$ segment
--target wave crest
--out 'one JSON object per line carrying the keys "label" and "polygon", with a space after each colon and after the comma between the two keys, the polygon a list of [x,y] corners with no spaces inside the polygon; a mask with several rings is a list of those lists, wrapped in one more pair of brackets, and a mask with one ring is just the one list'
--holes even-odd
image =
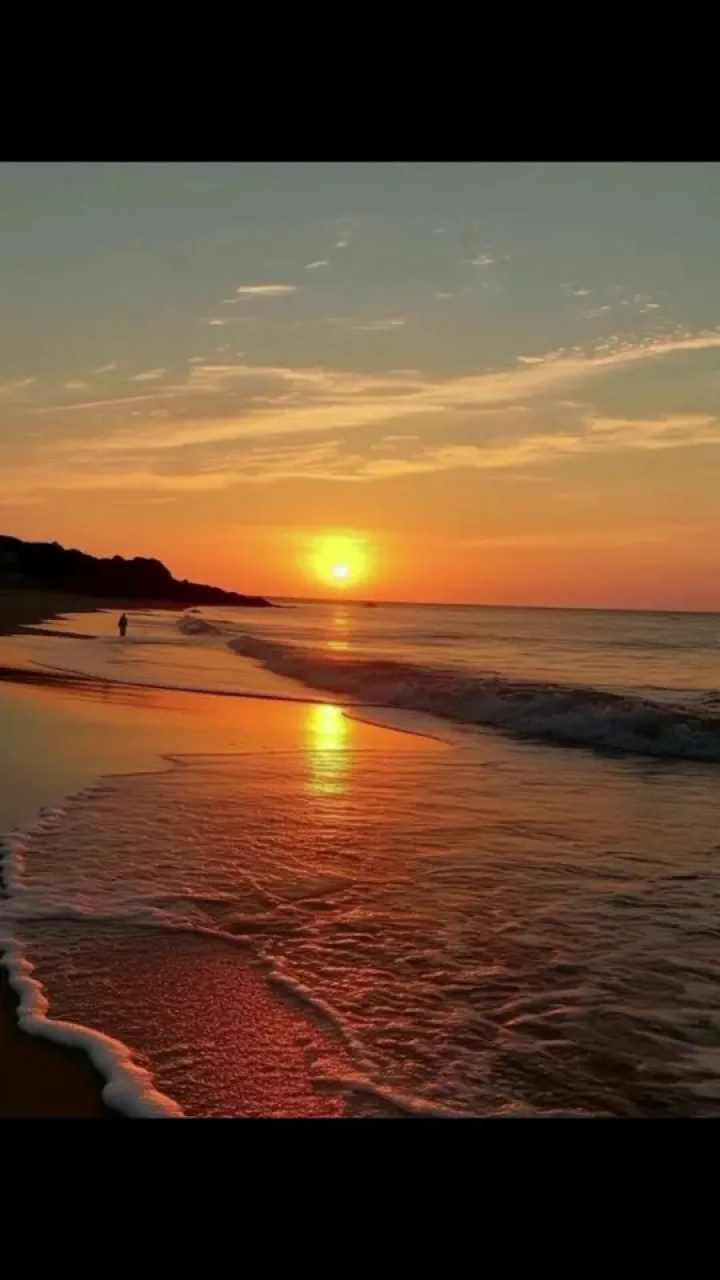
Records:
{"label": "wave crest", "polygon": [[314,689],[389,707],[430,714],[464,724],[489,726],[520,737],[600,750],[678,760],[720,763],[720,715],[589,687],[526,681],[479,673],[467,674],[439,667],[339,655],[244,634],[229,641],[230,648],[276,674],[294,679]]}
{"label": "wave crest", "polygon": [[181,633],[186,635],[215,634],[219,633],[219,628],[213,624],[197,616],[183,615],[177,622],[177,628]]}

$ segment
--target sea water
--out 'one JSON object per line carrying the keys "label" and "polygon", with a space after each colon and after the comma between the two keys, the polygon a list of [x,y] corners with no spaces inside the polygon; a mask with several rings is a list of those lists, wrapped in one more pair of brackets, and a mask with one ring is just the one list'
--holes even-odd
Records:
{"label": "sea water", "polygon": [[[90,675],[120,685],[208,690],[217,695],[292,699],[299,738],[282,750],[197,755],[189,741],[154,771],[102,778],[5,847],[4,937],[16,965],[32,963],[37,987],[26,991],[28,1010],[45,993],[50,1015],[101,1034],[107,1054],[128,1055],[116,1105],[197,1114],[350,1114],[361,1097],[364,1114],[514,1115],[519,1114],[703,1115],[720,1107],[720,963],[717,958],[720,863],[718,620],[712,616],[299,603],[284,610],[135,614],[125,645],[113,635],[114,618],[96,614],[56,625],[89,638],[14,642],[24,664]],[[360,720],[419,734],[417,751],[397,750],[398,732],[380,735],[371,751],[357,748]],[[244,983],[248,968],[303,1015],[300,1024]]]}

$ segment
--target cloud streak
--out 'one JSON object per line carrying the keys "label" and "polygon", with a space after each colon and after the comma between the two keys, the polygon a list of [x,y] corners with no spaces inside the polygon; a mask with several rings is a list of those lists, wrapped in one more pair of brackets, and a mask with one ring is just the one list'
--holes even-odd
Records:
{"label": "cloud streak", "polygon": [[[160,452],[190,445],[303,432],[353,429],[428,415],[485,414],[504,406],[531,405],[533,401],[625,367],[682,353],[720,348],[720,332],[712,331],[695,335],[677,335],[642,343],[604,343],[594,355],[568,354],[561,351],[526,357],[520,367],[432,381],[412,372],[370,375],[324,369],[240,364],[193,364],[184,385],[168,389],[166,394],[178,401],[175,413],[161,434],[126,431],[98,438],[95,447],[100,454],[147,448]],[[104,406],[130,402],[125,400],[96,402]]]}
{"label": "cloud streak", "polygon": [[162,368],[157,368],[138,373],[130,376],[129,380],[135,382],[150,382],[158,380],[166,375],[168,369]]}
{"label": "cloud streak", "polygon": [[25,378],[10,380],[0,384],[0,395],[9,396],[13,396],[26,390],[38,382],[36,377],[25,377]]}
{"label": "cloud streak", "polygon": [[293,441],[289,439],[253,443],[245,452],[233,456],[222,453],[199,470],[195,464],[188,472],[152,470],[142,463],[142,453],[128,458],[129,466],[104,469],[101,460],[89,450],[81,467],[58,467],[47,481],[39,484],[33,471],[17,474],[9,476],[14,495],[52,490],[154,490],[161,493],[219,491],[240,483],[267,483],[299,478],[360,483],[457,470],[501,470],[556,462],[577,457],[611,452],[617,449],[656,450],[720,442],[720,419],[705,415],[676,415],[663,418],[638,420],[592,416],[578,422],[575,431],[561,435],[529,431],[507,439],[492,439],[483,444],[444,444],[422,448],[410,457],[390,456],[348,451],[342,439]]}
{"label": "cloud streak", "polygon": [[297,286],[292,284],[261,284],[257,285],[247,285],[236,287],[236,294],[246,297],[259,298],[272,298],[290,295],[297,291]]}
{"label": "cloud streak", "polygon": [[380,319],[358,324],[352,326],[353,331],[357,333],[362,332],[393,332],[405,326],[406,322],[404,318],[391,318],[389,319]]}
{"label": "cloud streak", "polygon": [[108,398],[90,401],[85,401],[62,404],[56,404],[32,407],[25,410],[27,415],[43,415],[80,410],[90,410],[120,407],[141,402],[155,401],[159,399],[170,399],[176,396],[177,392],[159,391],[159,392],[122,397]]}
{"label": "cloud streak", "polygon": [[46,488],[156,488],[161,492],[221,489],[235,484],[301,477],[360,482],[441,471],[496,469],[550,463],[578,456],[633,450],[665,450],[720,443],[720,420],[711,414],[688,413],[638,418],[599,414],[584,398],[558,400],[570,388],[637,364],[720,348],[720,331],[680,333],[641,343],[616,340],[597,344],[593,354],[557,350],[526,358],[514,368],[432,380],[413,369],[374,374],[322,368],[222,363],[192,364],[183,383],[149,394],[22,411],[26,414],[98,409],[96,435],[86,430],[78,438],[52,437],[47,442],[48,480],[44,487],[31,467],[12,485],[11,492],[34,492]]}

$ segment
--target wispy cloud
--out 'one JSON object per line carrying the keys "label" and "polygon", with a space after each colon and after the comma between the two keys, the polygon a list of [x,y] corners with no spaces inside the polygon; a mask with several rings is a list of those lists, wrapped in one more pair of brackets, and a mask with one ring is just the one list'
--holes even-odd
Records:
{"label": "wispy cloud", "polygon": [[[59,487],[93,487],[87,477],[105,476],[95,487],[108,489],[132,484],[149,491],[156,476],[158,492],[221,488],[244,481],[264,481],[297,475],[359,481],[457,469],[519,468],[583,455],[631,450],[664,450],[720,443],[720,420],[711,414],[689,413],[633,418],[599,412],[574,390],[619,369],[690,353],[720,349],[720,331],[680,333],[647,342],[613,340],[597,345],[594,353],[558,350],[528,357],[514,367],[436,380],[410,369],[377,375],[323,368],[222,363],[190,365],[184,384],[151,395],[77,404],[79,410],[99,409],[96,434],[85,429],[74,439],[66,432],[55,440],[52,473]],[[133,424],[123,406],[141,413],[143,400],[156,402]],[[31,467],[27,469],[24,492],[39,488]],[[161,401],[165,417],[153,412]]]}
{"label": "wispy cloud", "polygon": [[229,322],[224,319],[220,318],[212,318],[207,322],[211,326],[224,326]]}
{"label": "wispy cloud", "polygon": [[650,342],[605,344],[599,354],[553,352],[524,358],[524,363],[512,369],[485,372],[442,380],[429,380],[418,374],[369,375],[324,369],[242,365],[192,365],[186,387],[169,392],[176,401],[176,411],[162,432],[123,432],[99,437],[94,448],[102,453],[148,448],[156,452],[192,445],[305,432],[355,429],[381,423],[397,423],[420,416],[441,416],[451,423],[453,414],[487,414],[503,406],[531,406],[536,398],[559,393],[625,366],[688,352],[720,348],[720,332],[712,331],[701,334],[676,335]]}
{"label": "wispy cloud", "polygon": [[283,296],[292,294],[297,291],[297,286],[292,284],[261,284],[257,285],[238,286],[235,292],[239,295],[257,298],[270,298]]}
{"label": "wispy cloud", "polygon": [[49,413],[68,412],[78,410],[88,411],[96,409],[106,409],[125,406],[131,404],[174,398],[176,392],[163,391],[155,393],[77,402],[66,404],[55,404],[25,409],[25,413],[36,416],[41,416]]}
{"label": "wispy cloud", "polygon": [[492,265],[494,264],[495,260],[490,254],[480,254],[470,260],[470,265],[482,267]]}
{"label": "wispy cloud", "polygon": [[102,375],[113,372],[117,369],[117,362],[111,361],[94,369],[93,372],[97,375]]}
{"label": "wispy cloud", "polygon": [[136,382],[150,382],[160,379],[166,375],[167,371],[164,367],[149,370],[130,376],[129,380]]}
{"label": "wispy cloud", "polygon": [[69,380],[63,384],[63,389],[70,391],[81,391],[90,390],[90,384],[85,381],[79,380]]}
{"label": "wispy cloud", "polygon": [[328,260],[318,260],[306,264],[305,269],[308,270],[316,270],[316,269],[328,266],[329,264]]}
{"label": "wispy cloud", "polygon": [[405,319],[401,318],[392,318],[388,319],[380,319],[354,324],[352,327],[354,332],[391,332],[402,328],[406,323]]}
{"label": "wispy cloud", "polygon": [[435,472],[463,470],[498,470],[548,464],[580,456],[631,450],[659,450],[720,443],[720,419],[709,415],[689,414],[653,419],[630,419],[593,416],[578,419],[573,430],[555,434],[536,430],[530,425],[506,436],[497,433],[476,444],[453,443],[419,446],[417,437],[400,433],[383,437],[382,444],[408,444],[416,450],[408,456],[379,456],[372,446],[364,451],[350,448],[343,438],[249,440],[242,452],[220,452],[205,456],[201,466],[194,452],[177,466],[145,465],[139,441],[134,452],[108,459],[89,448],[73,458],[73,466],[56,466],[46,480],[38,480],[36,468],[21,468],[0,477],[0,492],[4,481],[13,497],[52,490],[92,490],[168,493],[218,491],[238,483],[267,483],[290,478],[323,479],[361,483]]}
{"label": "wispy cloud", "polygon": [[25,377],[25,378],[10,380],[0,384],[0,395],[11,396],[22,392],[37,383],[37,377]]}

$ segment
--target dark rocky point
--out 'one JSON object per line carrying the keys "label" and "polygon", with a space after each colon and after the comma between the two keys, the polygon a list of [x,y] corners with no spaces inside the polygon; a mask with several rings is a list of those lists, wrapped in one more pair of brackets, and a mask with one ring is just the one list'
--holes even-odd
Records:
{"label": "dark rocky point", "polygon": [[99,558],[74,549],[67,550],[57,543],[25,542],[14,537],[0,536],[0,587],[50,590],[106,599],[149,601],[187,606],[272,607],[267,599],[224,590],[213,586],[175,579],[165,565],[156,559],[140,557],[128,559],[119,556]]}

